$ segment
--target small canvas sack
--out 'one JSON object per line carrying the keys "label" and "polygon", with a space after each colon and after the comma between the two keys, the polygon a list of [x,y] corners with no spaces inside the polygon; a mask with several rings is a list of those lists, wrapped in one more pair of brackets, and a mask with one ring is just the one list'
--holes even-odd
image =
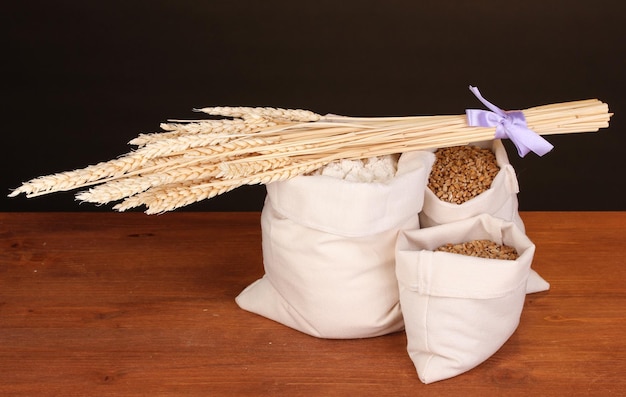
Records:
{"label": "small canvas sack", "polygon": [[[535,249],[534,245],[516,225],[488,215],[480,215],[470,219],[429,228],[402,232],[399,237],[396,257],[397,265],[396,269],[408,343],[407,351],[415,366],[420,379],[423,383],[430,383],[456,376],[473,368],[487,359],[501,347],[517,328],[525,299],[526,285]],[[519,255],[518,260],[497,260],[433,251],[438,247],[448,243],[455,244],[484,239],[514,247]]]}
{"label": "small canvas sack", "polygon": [[510,163],[504,146],[500,139],[473,143],[471,145],[490,149],[494,152],[497,164],[500,170],[491,184],[491,188],[475,197],[461,204],[450,203],[439,199],[428,187],[425,192],[424,205],[420,217],[421,227],[428,227],[453,222],[482,214],[489,214],[502,219],[516,223],[518,227],[524,231],[524,225],[518,213],[518,200],[519,186],[515,171]]}
{"label": "small canvas sack", "polygon": [[[422,228],[445,224],[469,218],[483,214],[488,214],[498,218],[513,222],[524,232],[525,226],[519,214],[518,207],[518,200],[519,186],[515,171],[509,160],[504,145],[500,139],[487,141],[471,143],[482,148],[490,148],[494,153],[500,170],[491,184],[491,188],[475,197],[461,204],[450,203],[439,199],[430,189],[426,187],[423,208],[420,214],[420,224]],[[531,269],[531,273],[527,293],[533,293],[548,290],[550,286],[538,273]]]}
{"label": "small canvas sack", "polygon": [[246,288],[235,300],[241,308],[268,318],[310,335],[325,338],[358,338],[378,336],[403,329],[395,270],[395,246],[399,230],[419,228],[418,214],[422,206],[424,189],[434,158],[432,153],[424,151],[401,154],[395,176],[384,183],[362,183],[326,176],[299,176],[289,180],[267,184],[267,195],[261,218],[263,255],[265,275]]}

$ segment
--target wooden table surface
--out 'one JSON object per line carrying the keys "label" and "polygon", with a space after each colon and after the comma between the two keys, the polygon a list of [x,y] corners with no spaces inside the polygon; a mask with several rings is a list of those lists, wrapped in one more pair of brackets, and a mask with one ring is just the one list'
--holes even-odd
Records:
{"label": "wooden table surface", "polygon": [[551,283],[551,290],[527,296],[519,329],[495,355],[478,367],[458,377],[428,385],[421,384],[406,350],[406,335],[402,332],[372,339],[350,340],[325,340],[311,337],[241,309],[233,301],[240,291],[263,274],[260,241],[260,213],[206,213],[176,212],[153,217],[138,213],[0,213],[0,396],[234,396],[238,395],[307,396],[400,396],[419,395],[482,396],[625,396],[626,391],[626,212],[522,212],[529,236],[537,246],[533,267]]}

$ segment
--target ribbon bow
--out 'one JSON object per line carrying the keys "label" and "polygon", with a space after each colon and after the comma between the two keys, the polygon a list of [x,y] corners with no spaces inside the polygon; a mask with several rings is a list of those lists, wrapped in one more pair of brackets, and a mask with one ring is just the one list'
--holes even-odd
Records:
{"label": "ribbon bow", "polygon": [[527,123],[522,111],[505,111],[499,108],[482,97],[477,87],[469,86],[470,90],[490,111],[475,109],[466,109],[466,113],[468,121],[468,125],[472,126],[489,127],[496,127],[495,139],[509,138],[517,148],[519,156],[523,157],[530,151],[532,151],[541,157],[553,149],[553,145],[538,134],[527,127]]}

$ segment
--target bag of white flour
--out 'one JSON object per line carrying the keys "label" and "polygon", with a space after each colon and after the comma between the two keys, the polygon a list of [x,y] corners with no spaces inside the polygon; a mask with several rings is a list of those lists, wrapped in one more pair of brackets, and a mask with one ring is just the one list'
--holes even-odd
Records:
{"label": "bag of white flour", "polygon": [[[397,162],[397,171],[384,181],[366,182],[373,173],[366,171],[359,177],[359,167],[347,172],[353,176],[340,175],[347,169],[341,166],[322,175],[299,176],[289,180],[267,184],[267,195],[261,218],[263,255],[265,275],[246,288],[235,300],[241,308],[268,318],[310,335],[323,338],[355,338],[372,337],[403,330],[395,270],[395,247],[398,234],[401,230],[419,228],[418,214],[422,207],[424,189],[434,157],[432,153],[423,151],[402,154]],[[370,180],[383,180],[379,175]]]}
{"label": "bag of white flour", "polygon": [[[430,383],[456,376],[475,367],[490,357],[504,344],[517,328],[525,299],[526,285],[535,249],[534,245],[516,225],[488,215],[481,215],[470,219],[429,228],[402,232],[398,240],[396,269],[407,338],[407,351],[415,366],[420,379],[424,383]],[[503,245],[507,248],[515,248],[515,259],[497,259],[436,250],[447,244],[459,245],[464,250],[467,245],[478,251],[483,250],[492,254],[494,245]]]}

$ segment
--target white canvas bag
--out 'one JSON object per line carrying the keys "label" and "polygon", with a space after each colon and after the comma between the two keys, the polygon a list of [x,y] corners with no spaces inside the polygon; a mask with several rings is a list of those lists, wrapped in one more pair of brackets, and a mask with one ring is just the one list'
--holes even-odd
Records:
{"label": "white canvas bag", "polygon": [[505,220],[515,222],[524,232],[524,225],[518,213],[518,200],[519,186],[515,171],[509,161],[504,145],[500,139],[472,143],[471,145],[490,149],[494,152],[497,164],[500,170],[492,182],[490,189],[461,204],[452,203],[440,200],[428,187],[425,192],[424,205],[420,217],[421,227],[428,227],[457,221],[482,214],[489,214]]}
{"label": "white canvas bag", "polygon": [[[501,347],[517,328],[525,299],[526,284],[535,249],[534,245],[516,225],[488,215],[482,215],[466,220],[425,229],[402,232],[397,245],[397,275],[408,343],[407,351],[415,366],[420,379],[423,383],[430,383],[456,376],[473,368],[487,359]],[[515,247],[520,257],[516,260],[495,260],[434,251],[438,247],[448,243],[456,244],[478,239],[485,239]]]}
{"label": "white canvas bag", "polygon": [[397,174],[385,183],[361,183],[325,176],[300,176],[286,181],[267,184],[267,195],[261,218],[263,255],[265,275],[246,288],[235,300],[240,307],[313,336],[325,338],[358,338],[378,336],[403,329],[395,270],[395,246],[399,230],[419,228],[418,214],[423,204],[423,193],[434,158],[432,152],[407,152],[399,158]]}
{"label": "white canvas bag", "polygon": [[[490,148],[494,153],[500,170],[492,182],[490,189],[461,204],[450,203],[439,199],[430,189],[426,187],[423,208],[420,214],[420,223],[423,228],[454,222],[483,214],[489,214],[495,217],[513,222],[524,232],[525,226],[519,214],[517,194],[520,192],[516,173],[508,158],[506,150],[501,140],[489,140],[470,144],[484,148]],[[548,290],[551,285],[531,268],[531,273],[527,293],[533,293]]]}

